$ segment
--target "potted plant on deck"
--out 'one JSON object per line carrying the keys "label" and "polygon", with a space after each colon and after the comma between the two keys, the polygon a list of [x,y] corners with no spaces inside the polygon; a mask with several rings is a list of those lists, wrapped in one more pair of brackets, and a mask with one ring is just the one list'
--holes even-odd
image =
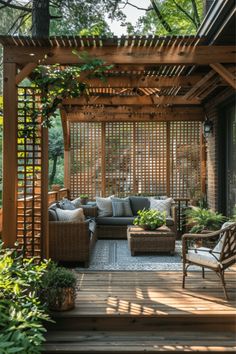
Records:
{"label": "potted plant on deck", "polygon": [[73,309],[75,306],[75,301],[76,289],[75,291],[76,283],[76,279],[75,274],[71,271],[63,267],[58,267],[54,264],[52,264],[47,273],[44,275],[42,287],[42,296],[47,305],[50,310],[55,311],[65,311]]}
{"label": "potted plant on deck", "polygon": [[194,207],[192,208],[187,210],[186,213],[187,221],[187,225],[191,227],[190,232],[191,233],[200,233],[206,231],[212,231],[220,229],[221,226],[226,219],[226,217],[219,213],[212,210],[198,207]]}
{"label": "potted plant on deck", "polygon": [[157,211],[159,210],[149,209],[150,210],[142,209],[144,210],[140,210],[137,212],[138,216],[134,219],[134,225],[137,225],[146,230],[154,230],[166,224],[166,214],[163,212]]}

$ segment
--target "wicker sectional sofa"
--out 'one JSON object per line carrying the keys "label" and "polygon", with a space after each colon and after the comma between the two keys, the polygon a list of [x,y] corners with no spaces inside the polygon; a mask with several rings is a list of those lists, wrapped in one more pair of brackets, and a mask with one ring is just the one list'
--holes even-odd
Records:
{"label": "wicker sectional sofa", "polygon": [[[143,209],[143,207],[148,208],[148,198],[142,197],[131,197],[131,207],[133,212],[133,216],[125,216],[121,217],[111,216],[99,216],[99,210],[95,203],[90,205],[81,206],[87,219],[83,222],[55,221],[49,221],[49,254],[50,258],[56,261],[79,262],[83,262],[86,267],[89,265],[90,256],[96,243],[97,238],[102,239],[127,239],[127,226],[132,225],[134,219],[137,214],[137,210]],[[170,217],[167,218],[167,226],[176,234],[177,223],[176,220],[176,206],[172,204],[170,212]]]}
{"label": "wicker sectional sofa", "polygon": [[[133,212],[133,216],[127,216],[129,217],[123,216],[119,217],[113,216],[99,216],[99,211],[97,206],[86,206],[87,211],[86,213],[91,216],[95,218],[97,227],[97,239],[127,239],[127,226],[133,224],[133,220],[137,215],[137,211],[143,209],[144,207],[148,209],[150,206],[149,199],[146,197],[137,197],[133,196],[135,197],[130,197],[131,204],[131,208]],[[170,209],[170,217],[167,217],[166,225],[177,235],[177,212],[176,205],[173,203]]]}

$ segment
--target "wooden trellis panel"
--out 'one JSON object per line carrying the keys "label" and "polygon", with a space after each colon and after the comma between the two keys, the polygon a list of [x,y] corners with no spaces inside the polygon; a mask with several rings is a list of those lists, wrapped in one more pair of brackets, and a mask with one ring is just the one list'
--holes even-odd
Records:
{"label": "wooden trellis panel", "polygon": [[114,123],[110,122],[105,124],[105,195],[111,195],[113,194],[123,196],[121,195],[126,195],[132,192],[134,188],[133,183],[133,172],[134,168],[133,153],[133,123]]}
{"label": "wooden trellis panel", "polygon": [[41,117],[32,115],[32,110],[40,108],[39,93],[34,89],[18,88],[18,113],[17,136],[17,209],[17,240],[24,253],[25,257],[41,257],[42,253],[42,219],[41,215],[42,205],[42,133]]}
{"label": "wooden trellis panel", "polygon": [[136,192],[152,195],[167,195],[167,147],[166,149],[167,141],[167,124],[164,122],[142,122],[138,123],[135,123],[135,164]]}
{"label": "wooden trellis panel", "polygon": [[70,188],[73,199],[81,194],[88,194],[91,199],[98,195],[108,196],[113,194],[122,196],[136,193],[152,195],[169,195],[175,198],[186,198],[192,188],[201,189],[200,176],[201,158],[200,151],[201,123],[197,122],[185,121],[187,122],[107,122],[97,123],[93,122],[87,123],[70,122],[71,151]]}
{"label": "wooden trellis panel", "polygon": [[174,197],[188,197],[191,190],[192,191],[201,191],[201,153],[201,122],[171,122],[170,127],[170,195]]}
{"label": "wooden trellis panel", "polygon": [[101,156],[102,152],[101,145],[101,123],[70,123],[70,133],[71,155],[70,162],[71,160],[70,169],[70,185],[71,197],[75,198],[82,194],[87,194],[91,198],[97,195],[101,195],[102,186],[101,167]]}

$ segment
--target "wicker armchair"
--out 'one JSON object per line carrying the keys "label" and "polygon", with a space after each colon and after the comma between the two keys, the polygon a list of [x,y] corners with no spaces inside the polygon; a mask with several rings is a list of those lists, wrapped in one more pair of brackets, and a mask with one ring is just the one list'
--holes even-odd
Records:
{"label": "wicker armchair", "polygon": [[[185,288],[185,278],[187,275],[187,270],[190,265],[197,265],[202,267],[202,277],[205,278],[204,268],[209,268],[215,271],[219,277],[221,281],[223,287],[225,298],[228,299],[225,281],[224,276],[224,272],[229,266],[233,265],[236,261],[236,223],[228,223],[223,224],[223,228],[217,231],[206,234],[187,234],[183,235],[182,242],[183,271],[183,280],[182,287]],[[215,238],[218,237],[218,242],[214,248],[201,247],[195,248],[190,245],[191,241],[199,241],[204,242]]]}
{"label": "wicker armchair", "polygon": [[[52,260],[57,261],[79,262],[83,262],[85,267],[89,266],[90,255],[96,242],[96,230],[95,228],[93,232],[89,230],[89,219],[84,222],[77,222],[57,221],[49,222],[49,255]],[[94,229],[96,226],[94,224]]]}

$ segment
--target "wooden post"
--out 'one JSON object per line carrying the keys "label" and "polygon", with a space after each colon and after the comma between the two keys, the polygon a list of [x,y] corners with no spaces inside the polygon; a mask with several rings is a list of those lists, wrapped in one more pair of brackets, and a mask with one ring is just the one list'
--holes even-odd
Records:
{"label": "wooden post", "polygon": [[49,241],[48,234],[49,236],[48,214],[48,129],[46,128],[41,128],[42,130],[41,140],[42,148],[42,164],[41,166],[42,170],[42,174],[41,179],[42,177],[41,186],[41,242],[42,258],[48,258],[49,256]]}
{"label": "wooden post", "polygon": [[105,196],[106,192],[106,156],[106,144],[105,140],[106,136],[106,127],[105,122],[101,122],[102,126],[101,148],[102,148],[101,155],[101,164],[102,182],[102,196]]}
{"label": "wooden post", "polygon": [[166,125],[167,133],[166,140],[167,138],[166,145],[166,191],[168,196],[170,196],[170,122],[167,122]]}
{"label": "wooden post", "polygon": [[66,188],[70,190],[70,150],[64,150],[64,184],[65,188]]}
{"label": "wooden post", "polygon": [[3,75],[4,109],[3,138],[3,229],[2,236],[5,247],[13,247],[17,239],[17,99],[18,101],[17,92],[17,87],[15,82],[16,72],[16,63],[8,63],[4,62]]}
{"label": "wooden post", "polygon": [[205,141],[202,131],[201,133],[200,147],[201,155],[201,169],[200,167],[201,175],[201,192],[205,194],[206,192],[206,162],[207,158],[206,147]]}

